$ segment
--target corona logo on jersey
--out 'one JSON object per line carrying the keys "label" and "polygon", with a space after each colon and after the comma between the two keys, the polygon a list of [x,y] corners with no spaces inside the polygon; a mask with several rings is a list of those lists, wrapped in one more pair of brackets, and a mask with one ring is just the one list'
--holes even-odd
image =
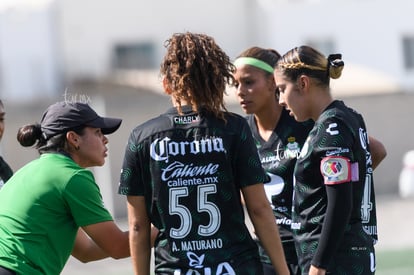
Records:
{"label": "corona logo on jersey", "polygon": [[320,167],[322,175],[324,176],[324,182],[328,185],[337,184],[350,181],[351,179],[351,165],[349,159],[344,157],[338,156],[333,156],[331,157],[326,157],[322,159]]}
{"label": "corona logo on jersey", "polygon": [[225,152],[222,138],[216,137],[206,137],[199,140],[188,141],[184,141],[176,142],[167,137],[166,137],[162,139],[157,139],[152,142],[150,148],[150,152],[151,158],[157,161],[163,161],[168,162],[170,155],[174,156],[179,155],[183,156],[187,154],[202,154],[214,152]]}

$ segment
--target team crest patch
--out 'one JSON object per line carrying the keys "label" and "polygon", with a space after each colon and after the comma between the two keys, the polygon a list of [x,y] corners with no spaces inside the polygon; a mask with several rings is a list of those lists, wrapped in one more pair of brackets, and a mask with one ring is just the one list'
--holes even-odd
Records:
{"label": "team crest patch", "polygon": [[289,137],[288,139],[288,143],[285,149],[285,155],[289,158],[294,159],[292,158],[297,158],[300,153],[300,147],[298,143],[296,141],[295,137]]}
{"label": "team crest patch", "polygon": [[347,182],[351,181],[352,170],[350,160],[347,158],[338,156],[332,157],[326,157],[322,159],[320,167],[321,172],[324,178],[324,183],[328,185],[341,184],[339,183]]}

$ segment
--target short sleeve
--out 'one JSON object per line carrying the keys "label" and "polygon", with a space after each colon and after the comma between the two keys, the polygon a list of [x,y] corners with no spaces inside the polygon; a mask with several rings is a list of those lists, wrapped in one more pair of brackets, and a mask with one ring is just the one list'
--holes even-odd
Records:
{"label": "short sleeve", "polygon": [[118,193],[122,195],[132,195],[134,196],[143,195],[143,189],[140,190],[139,187],[140,171],[142,174],[142,168],[141,166],[143,162],[137,160],[140,149],[143,149],[143,146],[136,145],[136,139],[133,131],[128,140],[124,155],[123,163],[120,176],[120,180],[119,184]]}
{"label": "short sleeve", "polygon": [[320,160],[320,170],[324,179],[324,183],[328,185],[334,185],[352,181],[352,179],[357,175],[352,175],[359,172],[353,168],[358,167],[353,164],[353,145],[355,141],[351,131],[344,121],[336,117],[332,117],[324,121],[323,125],[319,125],[318,137],[317,138],[318,142],[315,147],[315,151],[318,152]]}
{"label": "short sleeve", "polygon": [[91,172],[87,170],[81,170],[72,177],[67,184],[63,194],[75,222],[79,226],[83,226],[113,220],[112,216],[105,207],[100,190]]}
{"label": "short sleeve", "polygon": [[235,167],[236,183],[243,187],[254,184],[267,182],[269,180],[262,166],[252,134],[247,122],[243,119],[240,134],[236,136],[238,140],[235,156]]}

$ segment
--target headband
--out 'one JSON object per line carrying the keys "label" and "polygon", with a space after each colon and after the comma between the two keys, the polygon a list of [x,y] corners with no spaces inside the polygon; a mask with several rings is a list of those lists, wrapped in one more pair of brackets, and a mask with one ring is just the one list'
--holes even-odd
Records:
{"label": "headband", "polygon": [[261,69],[267,72],[272,73],[274,72],[274,68],[265,62],[255,58],[251,57],[239,57],[234,61],[234,65],[237,67],[243,65],[250,65]]}

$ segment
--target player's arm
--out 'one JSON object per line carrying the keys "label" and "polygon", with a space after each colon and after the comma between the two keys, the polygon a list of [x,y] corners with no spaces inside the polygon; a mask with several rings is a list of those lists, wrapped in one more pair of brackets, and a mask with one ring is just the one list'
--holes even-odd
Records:
{"label": "player's arm", "polygon": [[326,273],[326,269],[320,268],[314,267],[316,266],[311,265],[311,267],[310,267],[308,275],[325,275]]}
{"label": "player's arm", "polygon": [[74,247],[71,254],[80,261],[85,263],[87,262],[99,260],[107,257],[111,257],[116,259],[128,257],[130,255],[128,239],[128,232],[124,232],[112,221],[103,222],[89,225],[79,229],[75,240]]}
{"label": "player's arm", "polygon": [[378,140],[371,136],[369,136],[370,154],[371,152],[372,162],[372,166],[374,170],[380,163],[386,157],[387,153],[385,146]]}
{"label": "player's arm", "polygon": [[130,239],[130,245],[131,255],[134,271],[136,275],[145,274],[145,275],[150,274],[151,243],[151,224],[149,218],[147,214],[145,200],[144,196],[127,196],[128,221],[129,225]]}
{"label": "player's arm", "polygon": [[281,241],[278,228],[271,208],[265,194],[263,184],[255,184],[242,188],[242,191],[247,210],[250,218],[253,224],[256,235],[257,235],[270,258],[277,274],[282,275],[284,274],[289,275],[289,271],[287,266]]}
{"label": "player's arm", "polygon": [[[322,231],[320,236],[317,250],[312,260],[313,270],[316,266],[318,271],[326,269],[330,260],[335,253],[344,234],[346,226],[350,218],[352,206],[352,182],[345,182],[345,183],[325,185],[327,194],[327,202],[328,200],[327,208],[323,223]],[[313,273],[316,274],[325,274],[323,273]]]}
{"label": "player's arm", "polygon": [[[325,147],[321,146],[314,150],[315,154],[320,157],[319,167],[323,180],[320,184],[324,184],[326,192],[326,211],[323,219],[322,228],[318,241],[317,249],[311,261],[311,271],[318,271],[312,274],[323,274],[337,251],[339,245],[343,238],[346,227],[350,219],[353,207],[353,186],[352,181],[356,176],[352,167],[352,163],[353,153],[351,149],[353,145],[353,138],[352,134],[342,120],[337,121],[334,117],[333,120],[325,121],[327,130],[332,125],[337,125],[335,135],[326,131],[321,131],[321,135],[317,138],[320,140],[325,140]],[[327,152],[336,147],[342,148],[341,152],[336,155]],[[338,144],[337,139],[331,137],[340,134],[342,138],[342,143]]]}

